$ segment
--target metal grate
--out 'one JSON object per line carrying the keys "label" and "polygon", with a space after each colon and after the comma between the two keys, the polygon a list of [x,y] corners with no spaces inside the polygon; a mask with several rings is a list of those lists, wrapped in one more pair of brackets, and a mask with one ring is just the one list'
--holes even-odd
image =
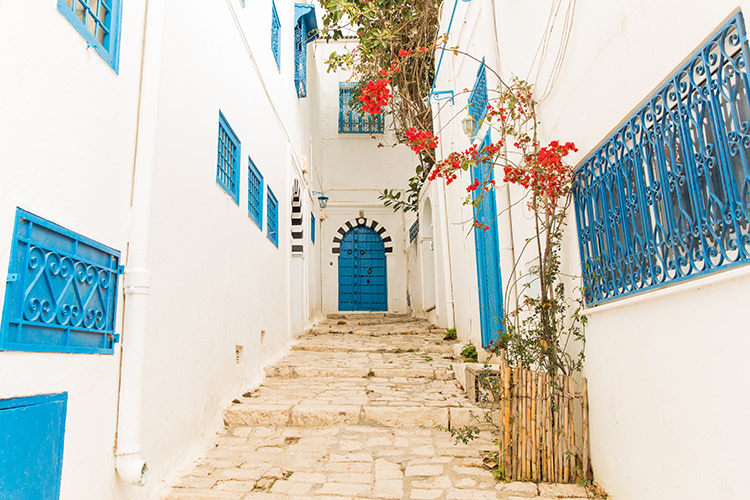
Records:
{"label": "metal grate", "polygon": [[358,102],[355,98],[355,91],[358,84],[355,82],[339,82],[339,133],[367,133],[371,134],[384,132],[384,121],[383,114],[375,115],[365,114],[359,110]]}
{"label": "metal grate", "polygon": [[9,350],[112,354],[116,337],[114,333],[115,326],[120,252],[96,242],[23,210],[18,208],[6,288],[2,327],[0,334],[0,350]]}
{"label": "metal grate", "polygon": [[223,115],[220,111],[219,118],[218,149],[217,164],[217,174],[216,181],[231,197],[239,205],[239,174],[240,142]]}
{"label": "metal grate", "polygon": [[488,98],[486,75],[486,69],[483,60],[478,71],[475,83],[469,98],[469,112],[477,124],[485,115],[487,110]]}
{"label": "metal grate", "polygon": [[277,199],[269,187],[267,191],[267,237],[274,245],[278,247],[278,203]]}
{"label": "metal grate", "polygon": [[631,116],[578,168],[574,181],[574,196],[586,303],[592,305],[750,262],[750,101],[747,39],[742,15],[738,13],[722,27]]}
{"label": "metal grate", "polygon": [[300,18],[295,28],[295,85],[298,97],[302,98],[306,97],[306,73],[307,57],[306,28],[304,18]]}
{"label": "metal grate", "polygon": [[118,70],[119,36],[120,24],[120,15],[121,9],[120,0],[58,0],[57,5],[58,10],[72,25],[92,48],[116,71]]}
{"label": "metal grate", "polygon": [[280,70],[280,22],[275,4],[275,2],[272,2],[272,11],[271,34],[271,44],[272,52],[274,56],[278,69]]}
{"label": "metal grate", "polygon": [[262,231],[262,216],[264,179],[250,157],[248,157],[248,215],[258,226]]}
{"label": "metal grate", "polygon": [[418,219],[414,221],[414,223],[410,226],[409,231],[409,242],[412,243],[416,238],[418,234],[419,230],[419,221]]}

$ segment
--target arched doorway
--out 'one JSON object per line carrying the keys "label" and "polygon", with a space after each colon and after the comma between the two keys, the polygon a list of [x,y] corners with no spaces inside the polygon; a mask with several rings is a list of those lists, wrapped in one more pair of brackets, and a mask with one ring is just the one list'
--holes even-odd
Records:
{"label": "arched doorway", "polygon": [[422,294],[423,300],[423,305],[425,312],[432,310],[436,307],[436,291],[434,244],[433,233],[434,235],[433,224],[432,207],[430,198],[426,198],[424,204],[422,214],[422,227],[420,227],[420,238],[421,242],[420,253],[421,254],[423,290]]}
{"label": "arched doorway", "polygon": [[338,268],[339,278],[339,311],[387,311],[387,288],[385,246],[384,241],[378,233],[370,227],[361,225],[349,229],[343,236],[340,243]]}

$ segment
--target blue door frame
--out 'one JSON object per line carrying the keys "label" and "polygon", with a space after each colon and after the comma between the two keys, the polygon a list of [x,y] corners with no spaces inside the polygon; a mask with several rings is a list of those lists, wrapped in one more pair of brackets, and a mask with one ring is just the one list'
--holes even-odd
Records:
{"label": "blue door frame", "polygon": [[55,500],[59,498],[62,466],[65,424],[67,405],[67,393],[56,394],[0,400],[0,497],[4,500]]}
{"label": "blue door frame", "polygon": [[339,255],[339,311],[387,311],[387,288],[385,246],[382,238],[377,232],[367,226],[359,226],[351,229],[342,237]]}
{"label": "blue door frame", "polygon": [[[499,339],[504,329],[504,317],[502,293],[502,283],[500,265],[496,199],[494,190],[485,191],[479,206],[474,208],[475,219],[483,224],[483,228],[474,228],[479,300],[482,346],[488,347]],[[471,170],[472,181],[479,179],[481,184],[494,179],[493,165],[485,163],[480,163]],[[488,131],[481,144],[480,150],[487,146],[491,143],[491,135]],[[480,193],[474,190],[473,196],[476,200]]]}

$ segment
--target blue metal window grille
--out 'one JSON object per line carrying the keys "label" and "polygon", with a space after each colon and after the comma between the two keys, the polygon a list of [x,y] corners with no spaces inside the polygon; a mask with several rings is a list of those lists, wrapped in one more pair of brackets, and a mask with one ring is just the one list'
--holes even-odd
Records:
{"label": "blue metal window grille", "polygon": [[80,34],[91,48],[94,48],[98,55],[117,73],[119,68],[119,49],[121,6],[121,0],[58,0],[57,5],[58,10]]}
{"label": "blue metal window grille", "polygon": [[4,492],[3,499],[58,499],[60,492],[68,393],[60,393],[0,400],[0,451],[0,491]]}
{"label": "blue metal window grille", "polygon": [[272,52],[274,56],[278,69],[280,70],[280,59],[281,55],[280,48],[280,22],[275,4],[275,2],[272,2],[272,11],[271,34],[271,44]]}
{"label": "blue metal window grille", "polygon": [[302,98],[306,97],[306,79],[307,51],[307,45],[305,39],[306,33],[305,18],[300,18],[295,27],[294,37],[295,45],[294,55],[295,69],[295,85],[298,97]]}
{"label": "blue metal window grille", "polygon": [[310,213],[311,217],[311,241],[314,245],[315,243],[315,237],[316,223],[316,219],[313,213],[312,212]]}
{"label": "blue metal window grille", "polygon": [[414,221],[414,223],[410,226],[409,233],[409,242],[412,243],[416,238],[418,234],[419,230],[419,221],[418,219]]}
{"label": "blue metal window grille", "polygon": [[220,110],[219,115],[218,148],[217,163],[217,174],[216,181],[231,197],[239,205],[239,183],[240,161],[240,142],[224,116]]}
{"label": "blue metal window grille", "polygon": [[306,97],[306,84],[307,80],[306,76],[307,64],[307,44],[315,40],[318,36],[317,24],[314,6],[309,4],[295,4],[294,57],[294,70],[295,85],[298,97],[302,98]]}
{"label": "blue metal window grille", "polygon": [[357,101],[354,96],[358,84],[355,82],[339,82],[339,133],[384,133],[384,121],[383,114],[375,115],[368,114],[361,111]]}
{"label": "blue metal window grille", "polygon": [[486,67],[483,59],[479,69],[477,75],[474,85],[469,97],[469,113],[474,119],[477,125],[475,131],[478,130],[479,121],[483,119],[487,111],[488,97],[486,74]]}
{"label": "blue metal window grille", "polygon": [[750,88],[747,40],[742,14],[738,12],[701,48],[578,168],[574,181],[574,197],[586,303],[592,305],[750,262]]}
{"label": "blue metal window grille", "polygon": [[258,226],[262,231],[263,197],[264,179],[250,157],[248,157],[248,215]]}
{"label": "blue metal window grille", "polygon": [[116,316],[117,293],[120,252],[110,248],[21,209],[17,209],[0,334],[0,350],[113,354],[114,343],[120,338],[114,333]]}
{"label": "blue metal window grille", "polygon": [[278,248],[278,203],[277,199],[269,187],[267,191],[267,238]]}

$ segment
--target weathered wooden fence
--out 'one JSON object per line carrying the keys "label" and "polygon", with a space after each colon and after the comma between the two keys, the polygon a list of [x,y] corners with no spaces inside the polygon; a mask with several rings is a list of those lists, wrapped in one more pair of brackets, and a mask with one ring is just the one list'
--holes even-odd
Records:
{"label": "weathered wooden fence", "polygon": [[491,404],[495,411],[492,419],[499,428],[499,440],[500,444],[498,464],[504,471],[506,480],[526,480],[546,482],[574,483],[581,479],[591,480],[590,474],[587,383],[585,378],[576,379],[562,374],[553,377],[548,373],[509,366],[501,355],[499,369],[486,370],[477,377],[479,399]]}

